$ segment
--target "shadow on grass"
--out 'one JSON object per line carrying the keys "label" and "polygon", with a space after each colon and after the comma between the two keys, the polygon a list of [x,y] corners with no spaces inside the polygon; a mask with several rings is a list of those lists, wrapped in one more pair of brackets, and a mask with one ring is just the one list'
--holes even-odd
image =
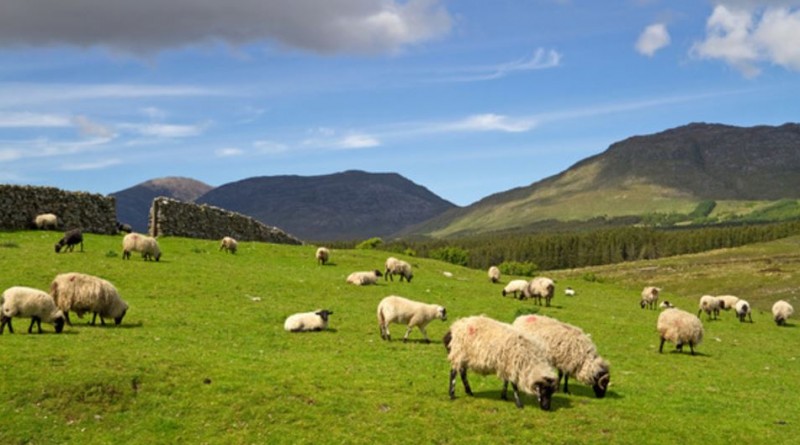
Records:
{"label": "shadow on grass", "polygon": [[689,357],[711,357],[711,356],[705,353],[695,350],[694,354],[692,356],[691,352],[684,350],[685,351],[680,351],[676,349],[672,350],[664,353],[665,354],[669,353],[667,354],[685,355]]}
{"label": "shadow on grass", "polygon": [[[462,392],[459,394],[457,389],[457,399],[462,398],[467,399],[472,398],[476,398],[495,401],[501,404],[507,404],[512,408],[516,409],[513,392],[509,386],[507,400],[501,399],[501,394],[502,382],[497,390],[474,392],[472,396],[466,395],[461,387]],[[572,407],[572,402],[568,397],[561,394],[553,394],[550,411],[557,411],[563,409],[567,409]],[[540,410],[539,403],[535,396],[528,395],[520,391],[520,397],[524,408]]]}
{"label": "shadow on grass", "polygon": [[99,321],[95,323],[95,325],[90,324],[90,320],[85,323],[75,323],[70,327],[75,328],[77,327],[82,328],[111,329],[132,329],[139,328],[143,327],[143,322],[141,321],[134,323],[123,323],[119,325],[114,324],[113,321],[102,325]]}
{"label": "shadow on grass", "polygon": [[[569,393],[564,394],[563,389],[563,384],[557,393],[567,397],[577,397],[584,398],[597,399],[593,389],[591,387],[580,385],[575,385],[574,387],[572,381],[570,381],[569,389]],[[617,400],[625,397],[609,389],[605,394],[604,398],[609,399],[613,399]]]}

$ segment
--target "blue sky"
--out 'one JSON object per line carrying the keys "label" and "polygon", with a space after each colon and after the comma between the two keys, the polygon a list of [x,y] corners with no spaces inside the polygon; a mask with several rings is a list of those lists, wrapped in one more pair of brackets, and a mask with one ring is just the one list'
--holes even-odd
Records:
{"label": "blue sky", "polygon": [[745,126],[796,123],[800,114],[800,0],[621,0],[600,2],[587,0],[219,0],[57,1],[4,0],[0,10],[0,183],[43,185],[106,194],[161,176],[187,176],[215,185],[262,175],[318,175],[353,169],[401,174],[460,206],[491,194],[539,181],[607,148],[613,141],[700,121]]}

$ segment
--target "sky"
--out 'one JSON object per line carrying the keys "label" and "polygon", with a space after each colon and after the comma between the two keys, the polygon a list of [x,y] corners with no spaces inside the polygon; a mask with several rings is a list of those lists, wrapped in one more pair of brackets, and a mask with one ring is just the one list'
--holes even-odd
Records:
{"label": "sky", "polygon": [[527,185],[560,172],[626,138],[701,121],[748,127],[800,121],[800,0],[309,0],[3,0],[0,6],[0,183],[52,186],[68,190],[109,194],[161,176],[184,176],[216,186],[255,176],[328,174],[349,170],[398,173],[458,205],[467,205],[494,193]]}

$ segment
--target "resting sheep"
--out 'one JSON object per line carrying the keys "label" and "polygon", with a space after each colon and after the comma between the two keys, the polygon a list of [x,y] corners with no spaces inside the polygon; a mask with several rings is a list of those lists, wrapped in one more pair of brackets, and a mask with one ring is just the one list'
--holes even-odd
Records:
{"label": "resting sheep", "polygon": [[543,340],[547,347],[548,359],[558,371],[559,385],[562,375],[564,379],[564,393],[568,393],[568,380],[571,375],[581,382],[592,387],[597,398],[604,398],[610,380],[609,365],[597,352],[596,346],[585,332],[577,327],[546,316],[536,315],[524,315],[517,318],[512,325],[523,332],[534,335]]}
{"label": "resting sheep", "polygon": [[100,316],[101,324],[105,324],[105,318],[113,319],[116,325],[120,324],[128,309],[128,304],[122,300],[115,286],[107,280],[95,276],[79,273],[64,273],[56,276],[50,287],[50,292],[58,308],[63,311],[66,322],[72,326],[69,316],[69,311],[73,311],[81,318],[86,311],[94,314],[90,325],[95,325],[97,316]]}
{"label": "resting sheep", "polygon": [[406,324],[407,329],[402,341],[406,342],[410,333],[415,326],[419,328],[426,342],[431,343],[424,328],[434,319],[440,319],[446,322],[446,309],[439,305],[422,303],[397,296],[388,296],[381,300],[377,308],[377,315],[381,337],[383,340],[391,340],[389,328],[389,323]]}
{"label": "resting sheep", "polygon": [[512,293],[516,299],[519,292],[520,297],[524,291],[528,286],[528,280],[517,280],[512,280],[506,285],[502,291],[502,296],[506,296]]}
{"label": "resting sheep", "polygon": [[576,293],[574,289],[570,287],[567,287],[564,292],[565,296],[575,296]]}
{"label": "resting sheep", "polygon": [[131,252],[140,252],[145,261],[152,259],[159,261],[161,254],[157,240],[154,238],[146,235],[135,233],[128,233],[123,239],[123,250],[122,259],[130,259]]}
{"label": "resting sheep", "polygon": [[716,320],[718,316],[722,307],[722,301],[715,297],[710,295],[703,295],[699,301],[699,309],[697,314],[698,318],[702,312],[706,312],[707,316],[710,321],[711,318],[712,313]]}
{"label": "resting sheep", "polygon": [[491,266],[488,270],[488,277],[492,283],[496,283],[499,282],[501,274],[499,268],[496,266]]}
{"label": "resting sheep", "polygon": [[533,297],[538,305],[542,305],[542,299],[545,298],[546,306],[550,307],[550,301],[554,295],[555,285],[554,281],[552,279],[544,277],[538,277],[531,280],[527,287],[523,291],[523,295],[525,299]]}
{"label": "resting sheep", "polygon": [[352,284],[360,286],[365,285],[377,284],[377,278],[383,275],[378,269],[373,271],[365,271],[353,272],[347,277],[346,282]]}
{"label": "resting sheep", "polygon": [[645,286],[641,294],[641,298],[640,305],[643,310],[646,306],[651,309],[656,309],[657,304],[659,296],[661,289],[657,287],[651,286]]}
{"label": "resting sheep", "polygon": [[65,314],[57,308],[53,298],[46,292],[29,287],[15,286],[5,290],[0,297],[0,334],[2,334],[5,326],[8,325],[9,332],[14,333],[11,321],[12,317],[23,318],[31,317],[31,323],[27,333],[31,333],[35,323],[38,328],[38,334],[42,333],[41,322],[54,323],[55,333],[62,333],[65,321]]}
{"label": "resting sheep", "polygon": [[745,322],[745,317],[749,317],[750,322],[752,323],[751,306],[746,300],[740,299],[735,303],[734,309],[738,318],[740,322]]}
{"label": "resting sheep", "polygon": [[327,329],[329,316],[333,314],[333,312],[326,309],[311,312],[299,313],[291,315],[285,320],[284,327],[285,331],[294,332],[319,331]]}
{"label": "resting sheep", "polygon": [[405,278],[407,282],[410,282],[413,277],[412,268],[410,264],[402,260],[390,256],[385,263],[385,269],[384,276],[385,280],[390,279],[393,281],[393,276],[396,274],[400,276],[400,282]]}
{"label": "resting sheep", "polygon": [[673,308],[675,307],[672,303],[667,300],[664,300],[659,306],[660,309]]}
{"label": "resting sheep", "polygon": [[772,312],[774,320],[778,326],[782,326],[786,324],[786,320],[791,317],[794,311],[790,303],[784,300],[778,300],[772,307]]}
{"label": "resting sheep", "polygon": [[48,230],[57,228],[58,224],[58,218],[55,214],[49,213],[37,215],[34,219],[34,225],[39,229],[43,229]]}
{"label": "resting sheep", "polygon": [[666,340],[675,344],[678,351],[682,353],[682,348],[684,344],[689,343],[691,354],[694,355],[694,347],[701,343],[704,331],[702,323],[698,317],[688,312],[675,308],[668,308],[659,315],[657,322],[657,329],[661,340],[659,349],[659,353],[663,353],[663,346]]}
{"label": "resting sheep", "polygon": [[320,265],[324,265],[329,261],[330,255],[330,251],[328,248],[324,247],[320,247],[316,250],[315,257]]}
{"label": "resting sheep", "polygon": [[234,254],[236,253],[238,248],[238,244],[237,240],[228,236],[222,238],[219,250],[224,250],[227,252]]}
{"label": "resting sheep", "polygon": [[83,252],[83,237],[81,229],[73,229],[66,232],[62,238],[55,244],[55,252],[59,253],[64,246],[66,246],[65,252],[68,251],[73,251],[75,245],[80,244],[81,252]]}
{"label": "resting sheep", "polygon": [[541,409],[546,410],[550,409],[552,395],[557,388],[557,376],[547,358],[546,346],[540,339],[524,333],[509,325],[484,316],[475,316],[460,319],[453,323],[443,340],[448,353],[448,359],[451,365],[449,391],[450,398],[455,399],[455,377],[459,373],[467,395],[473,395],[467,377],[467,370],[470,369],[481,375],[495,374],[504,382],[501,398],[506,399],[508,383],[512,385],[516,406],[522,408],[522,403],[519,396],[519,390],[537,397]]}

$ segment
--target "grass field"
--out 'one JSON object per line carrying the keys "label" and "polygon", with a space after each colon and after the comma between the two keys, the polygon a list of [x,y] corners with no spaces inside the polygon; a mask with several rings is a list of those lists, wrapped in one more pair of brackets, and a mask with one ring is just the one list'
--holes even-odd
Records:
{"label": "grass field", "polygon": [[[236,256],[219,252],[217,241],[161,238],[162,262],[120,259],[121,237],[86,235],[85,252],[55,255],[52,248],[60,235],[53,232],[0,232],[0,288],[22,285],[46,289],[56,273],[75,271],[102,276],[115,284],[131,307],[121,326],[87,326],[85,318],[56,336],[48,324],[45,334],[26,334],[27,320],[14,320],[15,333],[0,336],[0,444],[100,443],[474,443],[791,444],[800,438],[800,375],[798,322],[779,329],[768,311],[773,301],[784,297],[800,310],[800,238],[680,258],[550,273],[558,282],[553,307],[546,308],[500,296],[502,285],[491,284],[484,273],[426,259],[407,258],[416,268],[412,283],[386,282],[361,288],[344,284],[349,272],[382,268],[386,252],[363,250],[333,250],[331,266],[317,266],[313,247],[241,242]],[[537,311],[577,325],[592,334],[601,354],[611,362],[611,386],[605,399],[596,399],[590,387],[571,381],[571,395],[556,394],[552,411],[543,412],[529,396],[522,411],[498,397],[501,383],[495,376],[469,376],[476,396],[467,397],[459,383],[455,402],[447,394],[449,366],[441,339],[450,323],[459,317],[482,313],[509,322],[520,314]],[[723,313],[719,321],[704,321],[705,337],[696,356],[671,352],[659,354],[655,324],[658,312],[639,309],[639,293],[644,284],[662,285],[665,298],[692,312],[701,293],[735,293],[754,302],[753,324],[737,322],[732,313]],[[392,294],[447,306],[449,320],[428,325],[432,344],[421,343],[419,331],[412,332],[410,343],[380,341],[375,312],[379,299]],[[281,329],[286,315],[318,308],[333,309],[329,332],[290,334]],[[402,338],[404,327],[392,325],[393,338]],[[566,285],[578,290],[576,297],[563,297]]]}

